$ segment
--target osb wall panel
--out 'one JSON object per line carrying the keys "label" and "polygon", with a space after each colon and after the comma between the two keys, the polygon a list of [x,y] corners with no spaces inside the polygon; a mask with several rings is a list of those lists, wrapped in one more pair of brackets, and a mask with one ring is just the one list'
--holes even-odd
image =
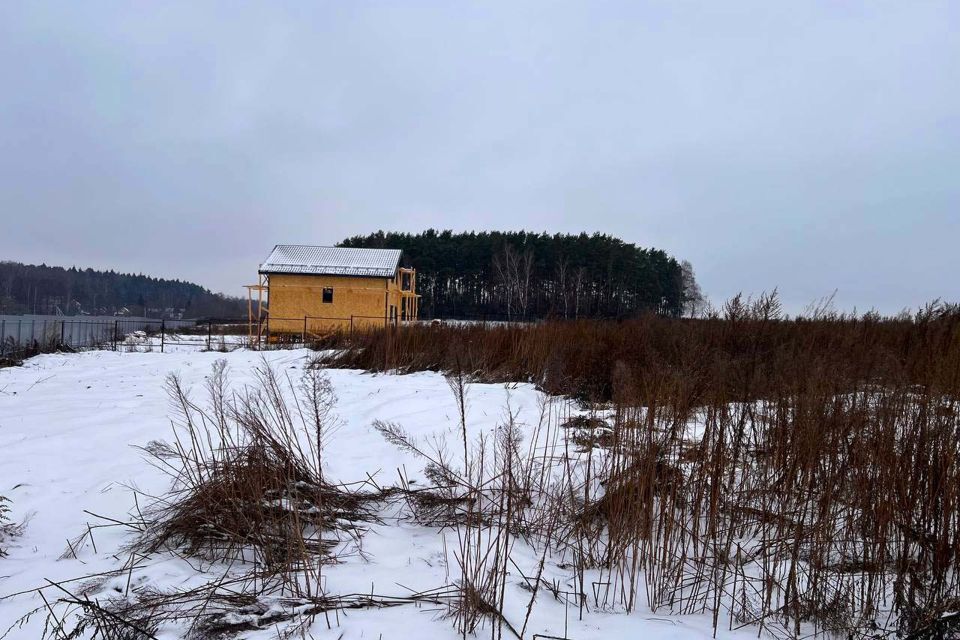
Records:
{"label": "osb wall panel", "polygon": [[[358,328],[383,325],[389,314],[389,305],[396,306],[399,318],[402,296],[398,282],[392,279],[345,276],[274,274],[269,277],[269,302],[270,332],[303,332],[305,328],[310,334],[337,328],[347,328],[351,326]],[[333,288],[333,303],[324,303],[322,293],[327,286]]]}

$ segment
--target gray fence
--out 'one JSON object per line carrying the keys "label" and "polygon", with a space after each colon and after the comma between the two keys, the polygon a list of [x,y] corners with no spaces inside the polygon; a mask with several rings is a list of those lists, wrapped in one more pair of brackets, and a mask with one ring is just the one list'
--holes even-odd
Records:
{"label": "gray fence", "polygon": [[193,327],[195,320],[163,320],[139,317],[79,316],[26,315],[22,316],[0,315],[0,356],[32,349],[60,346],[76,349],[115,345],[126,336],[136,331],[155,332]]}

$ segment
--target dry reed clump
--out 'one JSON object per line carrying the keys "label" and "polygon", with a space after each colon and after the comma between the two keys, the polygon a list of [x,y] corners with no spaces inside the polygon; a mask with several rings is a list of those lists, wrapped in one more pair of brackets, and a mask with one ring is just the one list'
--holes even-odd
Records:
{"label": "dry reed clump", "polygon": [[960,558],[960,521],[955,500],[960,481],[960,428],[952,415],[958,401],[937,391],[864,385],[862,390],[823,382],[826,372],[820,369],[807,389],[787,389],[781,396],[750,403],[732,402],[689,411],[700,440],[695,448],[683,435],[689,427],[676,421],[675,399],[661,397],[661,408],[620,408],[614,426],[613,444],[593,472],[604,480],[583,511],[587,524],[575,532],[581,536],[584,564],[600,568],[602,588],[593,605],[633,607],[638,596],[645,595],[648,607],[683,613],[712,613],[717,625],[720,611],[727,611],[730,619],[795,636],[806,633],[842,633],[852,635],[923,633],[931,618],[922,612],[950,607],[960,590],[956,569]]}
{"label": "dry reed clump", "polygon": [[48,620],[46,637],[62,639],[90,636],[107,640],[155,640],[173,633],[188,640],[206,640],[244,637],[244,633],[267,630],[273,638],[309,637],[308,629],[319,619],[329,630],[339,624],[340,616],[353,609],[388,608],[407,605],[449,606],[454,593],[447,587],[399,596],[378,594],[374,592],[332,595],[321,593],[308,597],[279,596],[251,593],[245,582],[220,579],[215,590],[205,587],[172,592],[140,588],[123,595],[91,599],[88,594],[75,594],[56,584],[51,585],[65,594],[57,603],[70,607],[77,616],[76,624],[70,625],[67,616],[59,617],[51,610]]}
{"label": "dry reed clump", "polygon": [[[129,586],[123,595],[94,600],[88,597],[104,586],[99,579],[77,594],[64,591],[62,616],[50,611],[47,637],[60,638],[93,631],[107,638],[146,638],[167,625],[185,625],[188,637],[230,637],[242,631],[287,622],[291,633],[314,618],[310,612],[325,611],[334,599],[323,591],[322,567],[349,554],[360,554],[364,524],[376,520],[378,505],[387,495],[378,489],[341,486],[326,481],[323,471],[323,445],[336,426],[333,390],[323,370],[306,370],[299,382],[281,378],[265,363],[256,370],[256,383],[240,392],[230,392],[225,361],[218,361],[207,381],[207,406],[197,405],[175,375],[167,378],[167,388],[175,416],[173,442],[151,442],[144,450],[148,460],[171,477],[171,491],[158,498],[140,495],[138,505],[145,498],[149,505],[128,525],[140,531],[128,548],[132,561],[169,553],[189,561],[200,560],[221,576],[193,589],[160,591],[147,586]],[[75,628],[67,630],[67,620],[77,620]]]}
{"label": "dry reed clump", "polygon": [[[218,362],[208,382],[209,408],[201,409],[190,398],[176,377],[167,378],[168,391],[179,422],[174,444],[152,442],[145,450],[155,463],[171,475],[173,482],[172,492],[147,510],[149,525],[136,544],[144,554],[169,549],[217,562],[252,561],[263,573],[285,576],[302,572],[304,583],[292,582],[285,587],[313,591],[319,578],[318,564],[335,560],[333,553],[346,536],[356,541],[361,530],[357,523],[374,518],[369,504],[378,497],[331,484],[324,480],[322,455],[324,440],[335,425],[331,413],[336,397],[323,371],[308,370],[298,385],[280,379],[266,364],[256,371],[257,385],[237,395],[228,395],[224,361]],[[292,404],[285,398],[284,391],[291,391]]]}

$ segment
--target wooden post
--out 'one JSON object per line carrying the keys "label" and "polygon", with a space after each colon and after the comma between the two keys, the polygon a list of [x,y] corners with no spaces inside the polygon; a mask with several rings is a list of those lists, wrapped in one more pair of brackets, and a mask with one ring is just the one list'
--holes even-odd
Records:
{"label": "wooden post", "polygon": [[164,351],[165,331],[165,320],[161,319],[161,353],[165,352]]}
{"label": "wooden post", "polygon": [[[252,347],[253,341],[253,324],[252,289],[248,288],[248,345]],[[258,319],[258,328],[259,326],[259,317]],[[258,332],[259,335],[259,329]]]}
{"label": "wooden post", "polygon": [[61,321],[61,332],[60,343],[61,347],[66,345],[65,344],[65,321]]}
{"label": "wooden post", "polygon": [[[257,311],[258,323],[263,314],[263,295],[264,287],[269,284],[268,276],[264,274],[258,274],[258,294]],[[259,348],[260,334],[258,330],[257,342]],[[267,330],[269,333],[269,320],[268,318]]]}
{"label": "wooden post", "polygon": [[211,350],[212,325],[212,321],[208,319],[208,323],[207,346],[207,351]]}
{"label": "wooden post", "polygon": [[307,336],[307,317],[305,314],[304,320],[304,324],[302,340],[303,344],[306,345],[307,341],[306,334]]}
{"label": "wooden post", "polygon": [[115,320],[114,324],[113,335],[113,350],[117,352],[118,346],[118,320]]}

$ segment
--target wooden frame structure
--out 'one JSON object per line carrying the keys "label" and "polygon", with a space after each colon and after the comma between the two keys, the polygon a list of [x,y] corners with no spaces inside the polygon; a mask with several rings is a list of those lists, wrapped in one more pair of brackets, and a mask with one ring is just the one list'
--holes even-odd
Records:
{"label": "wooden frame structure", "polygon": [[[402,317],[401,320],[405,320],[410,319],[414,320],[418,318],[419,302],[420,295],[416,294],[416,270],[411,268],[404,268],[402,267],[398,269],[398,277],[400,281],[400,291],[401,299],[406,301],[406,314],[401,313]],[[409,281],[405,283],[405,276],[409,277]]]}
{"label": "wooden frame structure", "polygon": [[416,271],[411,268],[399,267],[400,251],[388,249],[352,249],[298,245],[277,245],[269,258],[260,266],[257,285],[245,285],[248,292],[248,341],[251,348],[258,348],[266,342],[296,342],[319,338],[337,331],[350,331],[383,328],[417,320],[420,296],[416,292]]}
{"label": "wooden frame structure", "polygon": [[[263,338],[264,327],[263,322],[264,311],[269,312],[268,308],[264,303],[264,292],[269,293],[269,276],[266,274],[258,274],[258,284],[254,285],[244,285],[248,292],[248,346],[252,348],[258,348]],[[256,292],[256,304],[254,304],[254,292]],[[256,306],[256,315],[254,315],[254,309]]]}

